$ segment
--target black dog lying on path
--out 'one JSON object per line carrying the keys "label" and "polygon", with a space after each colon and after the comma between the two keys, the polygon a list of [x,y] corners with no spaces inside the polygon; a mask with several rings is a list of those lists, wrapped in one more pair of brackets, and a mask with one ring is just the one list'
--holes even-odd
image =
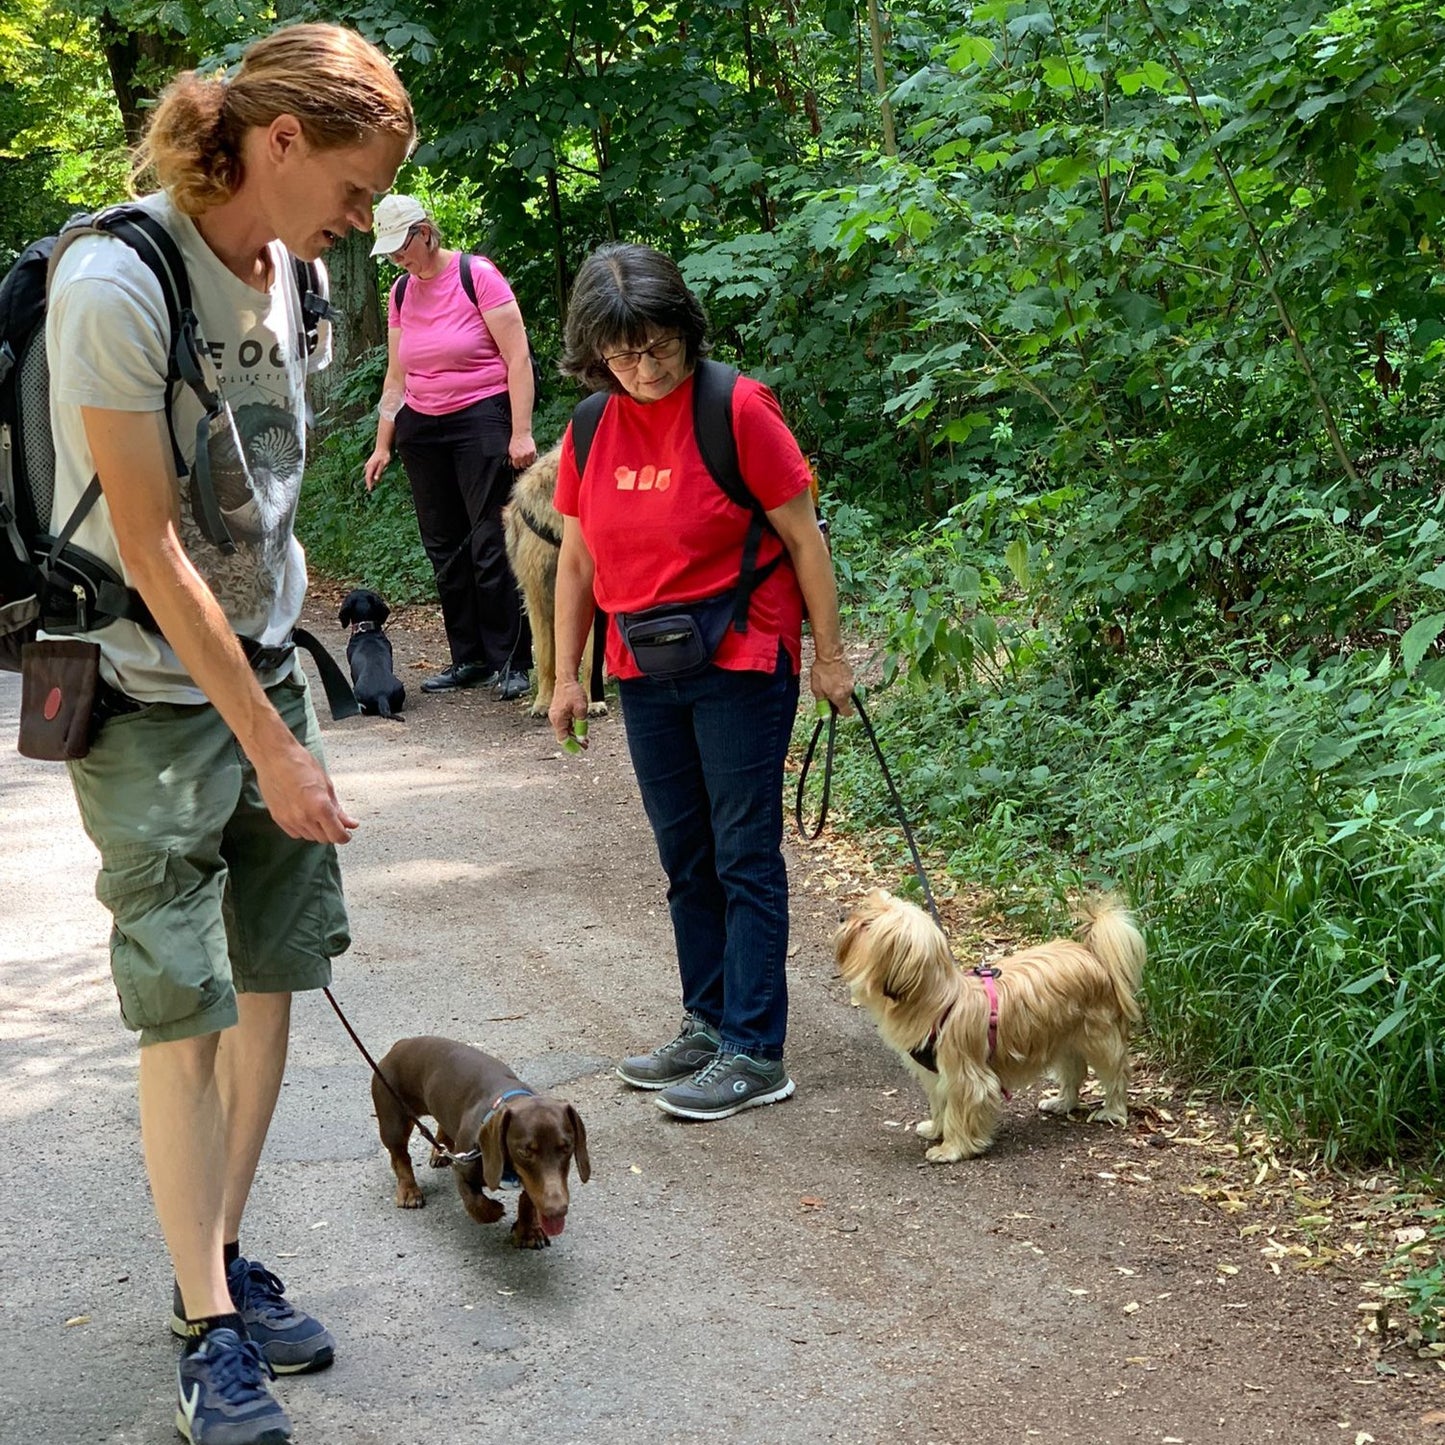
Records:
{"label": "black dog lying on path", "polygon": [[344,599],[339,612],[340,625],[352,628],[346,651],[355,690],[362,712],[400,721],[405,698],[404,684],[393,674],[393,647],[382,629],[390,609],[380,595],[368,589],[354,589]]}

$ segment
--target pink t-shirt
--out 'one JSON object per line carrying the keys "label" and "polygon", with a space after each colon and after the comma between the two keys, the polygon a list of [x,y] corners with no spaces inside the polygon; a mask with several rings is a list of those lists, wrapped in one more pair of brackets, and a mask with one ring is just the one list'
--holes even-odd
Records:
{"label": "pink t-shirt", "polygon": [[461,285],[459,252],[440,274],[427,279],[408,276],[402,315],[398,312],[397,291],[401,278],[391,287],[388,327],[400,328],[399,359],[405,373],[405,403],[415,411],[432,416],[449,414],[507,389],[507,366],[481,314],[515,300],[511,287],[493,263],[481,255],[471,257],[471,271],[477,295],[475,307]]}

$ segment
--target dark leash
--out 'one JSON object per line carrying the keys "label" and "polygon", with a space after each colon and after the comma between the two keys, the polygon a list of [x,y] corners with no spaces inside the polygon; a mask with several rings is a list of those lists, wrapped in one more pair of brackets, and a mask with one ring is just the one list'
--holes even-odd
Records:
{"label": "dark leash", "polygon": [[[806,839],[813,841],[821,834],[826,818],[831,788],[838,716],[837,709],[830,704],[828,716],[818,718],[807,748],[798,781],[795,804],[795,817],[799,830]],[[921,858],[899,794],[861,697],[855,689],[851,697],[884,777],[933,921],[946,940],[946,931],[935,903]],[[821,804],[816,827],[810,832],[803,821],[803,796],[809,770],[825,723],[828,729]],[[964,970],[982,983],[989,1002],[988,1035],[988,1059],[992,1059],[996,1051],[999,1005],[996,983],[1002,972],[997,966],[978,965]],[[928,1071],[937,1072],[936,1049],[941,1030],[953,1007],[951,1002],[933,1026],[925,1043],[911,1052],[911,1056]],[[1009,1090],[1001,1090],[1006,1099],[1010,1097]]]}
{"label": "dark leash", "polygon": [[380,1080],[417,1130],[449,1164],[471,1164],[481,1157],[481,1150],[473,1150],[463,1154],[457,1154],[441,1145],[435,1135],[414,1115],[400,1095],[383,1073],[347,1018],[329,987],[325,987],[322,991],[348,1034],[370,1067],[376,1078]]}
{"label": "dark leash", "polygon": [[[818,718],[806,750],[797,785],[795,801],[795,819],[801,835],[810,842],[816,840],[825,825],[831,792],[838,717],[838,709],[830,704],[827,716]],[[860,694],[855,690],[850,696],[886,782],[893,805],[911,854],[915,871],[920,882],[930,915],[942,931],[943,926],[919,851],[900,796]],[[823,764],[822,796],[816,826],[810,831],[804,821],[804,791],[817,746],[826,725],[827,739]]]}

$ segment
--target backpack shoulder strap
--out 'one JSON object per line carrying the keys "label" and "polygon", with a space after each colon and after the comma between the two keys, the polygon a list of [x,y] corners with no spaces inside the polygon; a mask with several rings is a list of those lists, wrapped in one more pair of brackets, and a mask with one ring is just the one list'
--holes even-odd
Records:
{"label": "backpack shoulder strap", "polygon": [[609,392],[597,391],[584,398],[573,410],[571,425],[574,451],[579,479],[585,472],[591,445],[610,397]]}
{"label": "backpack shoulder strap", "polygon": [[403,272],[396,283],[395,290],[396,302],[399,316],[404,302],[408,282],[410,278],[409,273]]}
{"label": "backpack shoulder strap", "polygon": [[781,562],[784,551],[759,569],[758,557],[764,533],[773,530],[760,501],[747,486],[741,474],[732,414],[733,399],[740,373],[735,368],[700,357],[694,370],[693,414],[694,432],[702,459],[717,485],[731,501],[752,514],[745,538],[731,626],[739,633],[746,632],[751,596]]}
{"label": "backpack shoulder strap", "polygon": [[[170,328],[167,348],[168,366],[165,395],[165,412],[177,477],[183,481],[190,474],[177,439],[172,409],[175,384],[183,383],[193,392],[207,415],[218,415],[226,408],[223,398],[206,380],[189,279],[180,249],[164,225],[142,206],[122,203],[87,217],[77,217],[63,229],[50,262],[52,276],[65,247],[78,235],[89,233],[109,234],[129,246],[158,280]],[[236,550],[210,481],[208,467],[197,467],[195,494],[196,519],[207,539],[228,555]]]}
{"label": "backpack shoulder strap", "polygon": [[470,253],[462,251],[459,256],[459,277],[464,292],[473,307],[478,307],[478,297],[473,270],[473,259]]}
{"label": "backpack shoulder strap", "polygon": [[736,368],[701,357],[694,366],[693,419],[695,435],[703,461],[719,487],[734,503],[756,514],[762,513],[761,504],[746,486],[741,474],[732,419],[732,404],[739,373]]}
{"label": "backpack shoulder strap", "polygon": [[319,263],[292,255],[291,259],[294,277],[300,297],[307,356],[313,355],[319,343],[321,322],[333,322],[334,309],[321,287]]}

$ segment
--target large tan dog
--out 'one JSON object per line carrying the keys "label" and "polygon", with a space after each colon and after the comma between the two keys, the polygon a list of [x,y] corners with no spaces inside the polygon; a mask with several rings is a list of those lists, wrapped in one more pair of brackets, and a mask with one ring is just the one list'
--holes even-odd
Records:
{"label": "large tan dog", "polygon": [[[506,513],[504,535],[509,563],[522,591],[532,633],[537,683],[531,714],[545,716],[551,704],[555,677],[555,596],[557,568],[562,536],[562,518],[553,505],[561,447],[560,443],[542,455],[517,478]],[[599,669],[594,676],[593,657],[594,638],[587,641],[580,673],[589,691],[589,716],[603,716],[607,712]]]}
{"label": "large tan dog", "polygon": [[854,997],[874,1015],[881,1035],[916,1076],[930,1100],[930,1116],[915,1126],[920,1137],[937,1142],[925,1152],[929,1162],[942,1163],[978,1156],[991,1145],[1004,1097],[1046,1073],[1052,1075],[1062,1091],[1038,1106],[1046,1112],[1066,1114],[1074,1110],[1087,1069],[1093,1067],[1104,1089],[1105,1103],[1090,1118],[1117,1124],[1126,1122],[1130,1026],[1141,1017],[1135,998],[1145,961],[1145,945],[1127,910],[1111,897],[1087,901],[1078,940],[1056,939],[1002,958],[991,970],[965,970],[954,961],[944,934],[925,911],[882,890],[873,890],[851,912],[833,939],[838,966]]}

